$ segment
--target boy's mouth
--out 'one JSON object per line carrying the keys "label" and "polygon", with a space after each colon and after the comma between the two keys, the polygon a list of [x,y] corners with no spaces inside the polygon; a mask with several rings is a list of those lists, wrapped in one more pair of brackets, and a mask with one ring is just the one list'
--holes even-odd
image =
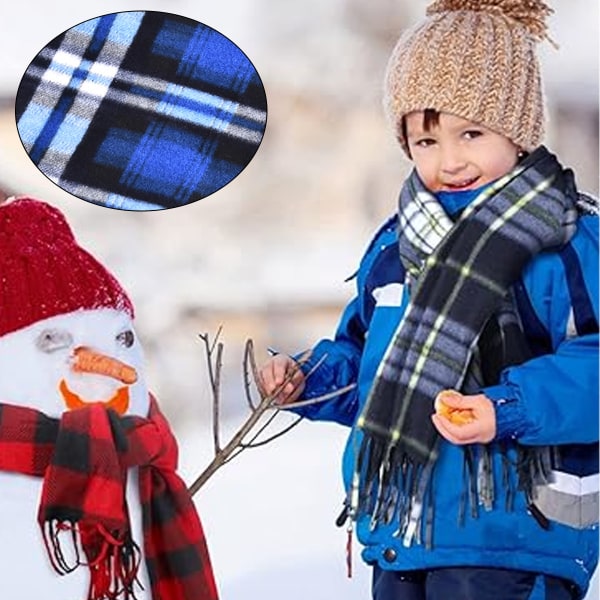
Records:
{"label": "boy's mouth", "polygon": [[449,191],[458,191],[473,188],[479,179],[479,176],[477,176],[472,178],[461,180],[454,182],[445,182],[443,185],[444,188]]}

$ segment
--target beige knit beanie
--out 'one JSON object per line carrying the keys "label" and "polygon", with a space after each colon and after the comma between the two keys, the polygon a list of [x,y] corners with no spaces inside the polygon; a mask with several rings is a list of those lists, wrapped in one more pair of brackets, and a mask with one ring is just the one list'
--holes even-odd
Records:
{"label": "beige knit beanie", "polygon": [[541,144],[544,133],[544,107],[539,66],[536,54],[536,43],[547,37],[545,18],[554,11],[541,0],[436,0],[427,8],[427,19],[404,33],[394,48],[386,69],[384,96],[384,106],[403,149],[409,154],[401,130],[402,117],[412,111],[430,109],[450,113],[483,125],[509,138],[517,145],[528,151]]}

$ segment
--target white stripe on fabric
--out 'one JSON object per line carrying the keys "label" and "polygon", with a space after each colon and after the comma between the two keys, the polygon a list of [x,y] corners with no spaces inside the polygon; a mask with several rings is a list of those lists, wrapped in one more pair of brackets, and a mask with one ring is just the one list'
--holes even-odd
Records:
{"label": "white stripe on fabric", "polygon": [[372,295],[376,302],[376,305],[380,307],[385,306],[397,307],[401,305],[403,295],[404,285],[397,283],[392,283],[373,289]]}
{"label": "white stripe on fabric", "polygon": [[135,94],[112,90],[109,91],[108,97],[120,103],[136,107],[141,107],[143,102],[147,101],[147,108],[162,114],[175,121],[181,121],[203,126],[210,130],[219,132],[236,138],[240,138],[257,143],[261,142],[262,136],[261,132],[235,125],[229,122],[210,115],[203,115],[196,110],[179,107],[169,102],[162,101],[156,106],[153,100],[146,99]]}
{"label": "white stripe on fabric", "polygon": [[210,106],[222,111],[228,112],[234,114],[237,108],[238,103],[204,92],[196,90],[176,84],[170,83],[166,90],[166,94],[170,94],[176,98],[184,98],[196,104]]}
{"label": "white stripe on fabric", "polygon": [[582,496],[599,491],[600,481],[600,475],[596,474],[584,477],[580,477],[559,471],[551,471],[551,478],[552,482],[547,485],[550,489],[576,496]]}
{"label": "white stripe on fabric", "polygon": [[45,72],[41,79],[44,82],[54,83],[60,86],[64,87],[68,86],[71,80],[71,74],[63,73],[63,72],[50,69]]}
{"label": "white stripe on fabric", "polygon": [[233,124],[229,124],[227,128],[225,129],[224,134],[231,137],[243,139],[256,144],[260,143],[262,136],[261,132],[246,128]]}
{"label": "white stripe on fabric", "polygon": [[113,79],[119,70],[116,66],[103,63],[99,62],[95,62],[89,70],[90,73],[99,75],[102,77],[107,77]]}
{"label": "white stripe on fabric", "polygon": [[81,93],[98,98],[102,98],[107,94],[109,87],[110,83],[108,85],[91,81],[84,81],[81,85],[80,89]]}
{"label": "white stripe on fabric", "polygon": [[[83,92],[79,89],[68,114],[85,115],[87,119],[91,120],[97,111],[106,92],[118,70],[118,65],[123,59],[141,23],[143,13],[138,13],[135,19],[125,13],[116,16],[111,29],[117,29],[125,22],[130,28],[127,32],[126,40],[127,44],[122,45],[114,44],[105,45],[100,52],[96,62],[102,65],[96,75],[101,75],[105,80],[102,84],[94,83],[89,85]],[[73,31],[67,33],[42,79],[48,76],[53,83],[59,83],[65,86],[69,85],[71,77],[56,71],[53,65],[56,58],[69,66],[75,64],[77,57],[71,53],[60,48],[71,46],[71,41],[81,34]],[[47,161],[45,155],[39,162],[37,166],[43,172],[51,170],[60,177],[65,168],[70,156],[66,154],[57,162],[58,154],[54,154],[53,160]],[[31,102],[43,106],[47,105],[45,85],[40,85],[36,90]],[[84,134],[84,129],[72,138],[71,147],[76,148]],[[54,136],[61,136],[61,130],[65,125],[70,129],[69,134],[73,135],[72,126],[64,120]],[[27,130],[28,125],[22,117],[19,123],[19,129]],[[97,99],[93,102],[89,102],[90,92],[94,92],[91,96]],[[61,83],[64,76],[69,80],[65,83]],[[54,76],[58,76],[59,81],[52,80]],[[61,94],[56,94],[56,103]],[[41,130],[36,133],[35,138],[40,134]],[[49,144],[52,148],[54,140]],[[89,36],[88,43],[93,39]]]}
{"label": "white stripe on fabric", "polygon": [[517,212],[521,210],[541,192],[547,189],[555,178],[552,176],[542,181],[534,188],[529,191],[520,198],[501,215],[492,222],[489,226],[489,231],[497,231],[509,221]]}
{"label": "white stripe on fabric", "polygon": [[80,56],[73,54],[60,49],[56,51],[49,69],[53,69],[53,65],[60,65],[65,66],[71,69],[71,73],[80,66],[82,60]]}
{"label": "white stripe on fabric", "polygon": [[104,202],[104,206],[120,209],[131,210],[160,210],[164,208],[163,206],[144,201],[142,201],[116,194],[109,194]]}
{"label": "white stripe on fabric", "polygon": [[465,209],[461,217],[463,220],[474,212],[480,205],[511,181],[511,179],[518,177],[525,169],[523,166],[517,166],[514,170],[499,178],[489,186],[470,203]]}
{"label": "white stripe on fabric", "polygon": [[414,245],[428,254],[434,251],[454,225],[436,199],[426,192],[418,192],[414,201],[404,206],[399,216],[400,226],[409,241]]}
{"label": "white stripe on fabric", "polygon": [[578,336],[578,334],[575,321],[573,308],[571,307],[569,311],[568,317],[566,325],[566,329],[565,338],[570,339]]}
{"label": "white stripe on fabric", "polygon": [[[112,65],[100,62],[81,61],[79,56],[59,50],[56,54],[48,70],[41,75],[40,80],[58,84],[62,87],[70,87],[74,89],[79,89],[83,93],[102,98],[105,94],[119,69]],[[73,80],[73,76],[77,69],[81,69],[82,73],[81,79]],[[37,76],[36,70],[32,70],[32,74]],[[55,65],[61,67],[56,69]]]}
{"label": "white stripe on fabric", "polygon": [[[234,117],[238,116],[262,125],[266,119],[266,113],[248,106],[224,99],[218,96],[171,83],[163,79],[155,79],[125,70],[120,70],[111,64],[96,62],[88,69],[86,79],[80,84],[79,93],[95,98],[103,99],[108,94],[108,98],[118,103],[164,114],[170,119],[196,124],[232,137],[259,144],[262,138],[261,132],[234,124],[209,114],[202,116],[201,107],[214,108]],[[76,88],[71,79],[73,72],[80,64],[74,64],[78,56],[59,51],[61,55],[60,63],[71,68],[70,74],[57,70],[36,73],[32,69],[31,74],[45,81],[64,87]],[[134,93],[111,89],[112,82],[121,82],[129,84],[135,84],[137,88],[161,93],[163,100],[147,98],[138,92]],[[197,103],[197,109],[178,106],[176,101],[181,98]],[[85,116],[90,120],[93,115],[86,104]],[[70,112],[77,113],[79,107],[74,103]]]}

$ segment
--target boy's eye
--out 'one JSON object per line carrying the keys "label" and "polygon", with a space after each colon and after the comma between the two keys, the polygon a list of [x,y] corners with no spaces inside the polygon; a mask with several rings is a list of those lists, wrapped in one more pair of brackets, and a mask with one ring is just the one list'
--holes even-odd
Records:
{"label": "boy's eye", "polygon": [[468,139],[473,139],[479,137],[483,135],[483,132],[479,130],[466,130],[463,135]]}
{"label": "boy's eye", "polygon": [[128,348],[132,346],[134,342],[134,333],[130,330],[126,330],[117,335],[116,338],[119,343],[125,347]]}
{"label": "boy's eye", "polygon": [[435,140],[432,138],[419,138],[413,142],[414,145],[421,148],[425,148],[435,144]]}
{"label": "boy's eye", "polygon": [[71,346],[73,342],[73,337],[69,332],[59,329],[45,329],[37,336],[35,343],[37,348],[43,352],[48,353],[67,348]]}

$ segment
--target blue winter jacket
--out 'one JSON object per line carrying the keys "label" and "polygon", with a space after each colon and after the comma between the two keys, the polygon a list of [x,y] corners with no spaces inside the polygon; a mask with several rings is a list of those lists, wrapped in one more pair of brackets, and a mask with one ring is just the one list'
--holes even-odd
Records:
{"label": "blue winter jacket", "polygon": [[[489,512],[480,507],[477,519],[469,516],[459,525],[458,512],[463,485],[463,449],[443,440],[433,479],[435,502],[432,549],[416,543],[407,548],[393,533],[396,526],[379,526],[372,532],[366,519],[358,520],[356,531],[363,548],[363,560],[386,569],[407,570],[454,566],[483,566],[524,570],[564,577],[576,583],[583,597],[598,559],[598,422],[599,418],[598,361],[598,216],[584,216],[579,219],[577,232],[566,246],[535,256],[514,288],[518,311],[535,357],[523,364],[505,369],[498,385],[482,391],[496,403],[497,438],[509,446],[509,459],[515,460],[514,440],[527,445],[559,445],[560,463],[551,485],[538,489],[538,505],[551,524],[544,530],[528,511],[523,492],[517,492],[512,510],[507,510],[499,449],[495,448],[493,456],[496,491],[494,509]],[[320,341],[313,350],[310,361],[302,368],[306,372],[326,354],[324,361],[307,379],[304,400],[356,383],[354,390],[329,401],[297,410],[309,419],[334,421],[352,427],[363,406],[383,354],[408,304],[408,291],[403,285],[405,275],[398,253],[397,218],[392,218],[380,229],[366,251],[356,275],[357,296],[346,306],[334,339]],[[354,466],[354,452],[360,433],[352,428],[343,457],[343,478],[347,490]],[[511,477],[517,477],[513,466]]]}

